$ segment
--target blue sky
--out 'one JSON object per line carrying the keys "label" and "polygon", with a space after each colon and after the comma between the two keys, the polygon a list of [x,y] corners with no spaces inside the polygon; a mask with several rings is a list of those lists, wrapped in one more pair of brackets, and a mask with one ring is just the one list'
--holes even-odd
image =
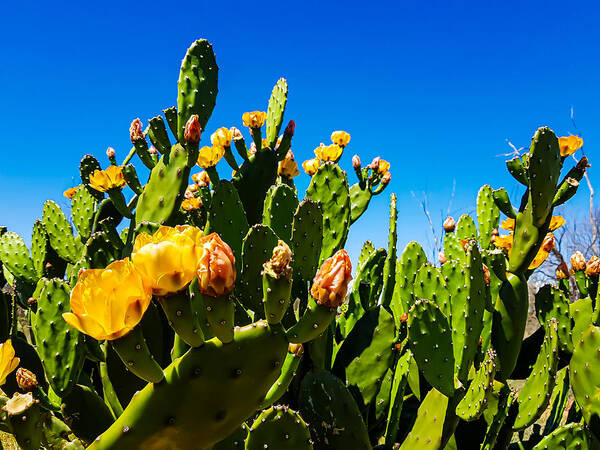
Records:
{"label": "blue sky", "polygon": [[[600,60],[598,56],[600,9],[591,2],[428,2],[424,1],[386,2],[161,2],[58,2],[6,4],[0,22],[0,98],[1,166],[0,223],[29,238],[34,219],[40,217],[43,200],[51,198],[66,206],[62,191],[76,183],[78,162],[84,153],[93,153],[106,165],[105,149],[112,145],[121,160],[130,148],[128,126],[136,116],[145,121],[176,102],[176,84],[180,61],[191,41],[204,37],[213,43],[220,69],[217,106],[207,128],[209,132],[221,126],[239,126],[243,111],[265,109],[271,88],[280,76],[287,78],[290,88],[287,117],[297,122],[293,150],[299,162],[312,156],[312,150],[338,128],[350,132],[353,138],[341,161],[354,183],[350,157],[356,152],[365,163],[378,154],[391,162],[392,183],[351,230],[348,247],[355,257],[364,239],[371,238],[377,246],[387,246],[388,202],[391,191],[398,194],[400,248],[415,238],[431,248],[431,231],[417,199],[426,191],[433,220],[439,230],[455,181],[457,185],[451,211],[456,216],[473,210],[477,188],[486,183],[517,193],[516,185],[505,170],[502,154],[510,151],[506,139],[518,146],[527,146],[537,126],[548,125],[561,135],[577,132],[585,138],[584,152],[593,162],[600,135]],[[565,213],[583,217],[588,199],[585,185]],[[300,191],[306,188],[308,176],[296,178]],[[578,129],[574,128],[569,115],[573,107]]]}

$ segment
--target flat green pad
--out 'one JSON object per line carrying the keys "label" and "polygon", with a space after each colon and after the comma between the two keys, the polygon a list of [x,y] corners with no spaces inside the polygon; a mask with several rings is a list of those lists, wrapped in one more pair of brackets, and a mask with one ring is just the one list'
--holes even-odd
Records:
{"label": "flat green pad", "polygon": [[74,225],[82,239],[83,242],[90,236],[92,232],[93,221],[97,200],[87,189],[80,187],[75,193],[71,201],[71,215]]}
{"label": "flat green pad", "polygon": [[291,240],[294,215],[298,207],[299,203],[296,194],[292,188],[286,184],[272,185],[267,192],[265,199],[263,210],[263,224],[270,227],[277,235],[281,239],[290,244]]}
{"label": "flat green pad", "polygon": [[273,250],[277,244],[278,239],[274,232],[268,227],[263,225],[254,225],[250,229],[244,239],[242,249],[242,269],[237,288],[238,295],[236,297],[245,307],[250,309],[261,318],[264,314],[264,309],[262,303],[263,298],[261,273],[263,269],[263,264],[271,258]]}
{"label": "flat green pad", "polygon": [[28,283],[36,283],[39,277],[28,249],[24,241],[17,233],[11,232],[5,232],[0,238],[0,259],[5,267],[16,277]]}
{"label": "flat green pad", "polygon": [[310,184],[306,192],[306,197],[319,202],[323,215],[323,240],[320,257],[320,263],[331,256],[345,244],[350,223],[350,203],[349,190],[346,176],[337,164],[330,162],[326,162],[320,166],[316,173],[312,176]]}
{"label": "flat green pad", "polygon": [[483,249],[493,247],[493,243],[491,243],[492,232],[494,229],[498,229],[500,218],[500,211],[494,201],[493,187],[485,185],[480,188],[477,197],[477,218],[479,229],[479,240],[480,244]]}
{"label": "flat green pad", "polygon": [[456,229],[454,233],[459,241],[464,240],[473,239],[477,239],[478,234],[476,226],[472,217],[467,214],[463,214],[459,219],[456,224]]}
{"label": "flat green pad", "polygon": [[573,344],[571,336],[571,318],[569,312],[569,302],[562,291],[550,285],[546,285],[541,287],[535,295],[535,307],[538,320],[543,326],[547,325],[550,318],[554,318],[558,323],[558,328],[559,344],[562,350],[572,353],[573,348]]}
{"label": "flat green pad", "polygon": [[470,421],[475,420],[480,417],[487,405],[489,397],[493,388],[493,383],[496,365],[495,363],[496,353],[491,349],[486,352],[486,358],[481,364],[469,386],[468,390],[463,398],[456,407],[456,412],[457,416],[466,421]]}
{"label": "flat green pad", "polygon": [[364,184],[356,183],[351,186],[349,191],[350,199],[351,210],[350,221],[351,224],[358,220],[367,209],[371,199],[373,195],[370,189]]}
{"label": "flat green pad", "polygon": [[417,272],[414,284],[413,294],[416,299],[425,299],[430,300],[436,304],[447,318],[451,318],[450,293],[446,285],[445,278],[440,269],[430,264],[424,264]]}
{"label": "flat green pad", "polygon": [[408,339],[411,350],[421,372],[429,383],[445,395],[449,397],[453,395],[455,390],[454,381],[454,360],[452,344],[452,333],[447,319],[436,305],[428,300],[417,300],[409,313],[408,326]]}
{"label": "flat green pad", "polygon": [[262,412],[258,416],[250,428],[245,443],[245,450],[283,449],[298,450],[312,450],[313,448],[311,437],[307,425],[299,414],[285,406],[274,406]]}
{"label": "flat green pad", "polygon": [[273,149],[278,137],[282,125],[287,99],[288,87],[287,82],[284,78],[280,78],[277,82],[274,87],[268,104],[266,126],[266,138],[269,146]]}
{"label": "flat green pad", "polygon": [[400,258],[396,265],[396,274],[395,289],[390,306],[396,320],[397,326],[399,326],[400,318],[403,313],[408,313],[415,300],[413,293],[416,274],[419,268],[427,262],[427,257],[422,247],[415,240],[408,243],[404,249]]}
{"label": "flat green pad", "polygon": [[435,389],[431,389],[421,404],[418,410],[417,417],[412,429],[402,444],[400,450],[428,449],[434,450],[441,449],[443,429],[448,401],[448,397],[442,394]]}
{"label": "flat green pad", "polygon": [[574,346],[580,339],[583,333],[592,323],[594,310],[592,301],[590,297],[586,297],[569,304],[569,314],[573,320],[572,337],[572,342]]}
{"label": "flat green pad", "polygon": [[316,450],[371,450],[367,428],[363,420],[358,407],[350,393],[339,379],[330,373],[324,371],[316,373],[312,372],[304,377],[301,384],[299,397],[300,413],[308,425]]}
{"label": "flat green pad", "polygon": [[52,247],[61,258],[69,262],[74,264],[80,259],[81,245],[76,242],[73,236],[73,230],[65,215],[60,208],[55,202],[49,200],[44,203],[43,212],[43,222],[49,237],[50,243]]}
{"label": "flat green pad", "polygon": [[32,328],[37,344],[37,350],[45,370],[49,382],[55,392],[62,397],[68,393],[76,383],[85,357],[84,339],[82,334],[68,325],[62,317],[63,313],[70,311],[70,288],[66,283],[58,279],[53,279],[46,283],[37,299],[37,312],[32,314]]}
{"label": "flat green pad", "polygon": [[376,305],[382,291],[384,281],[383,276],[383,271],[386,259],[387,253],[385,249],[379,249],[372,252],[366,261],[362,264],[358,270],[354,280],[351,295],[355,304],[361,304],[363,309],[367,310]]}
{"label": "flat green pad", "polygon": [[547,436],[542,439],[532,450],[580,450],[594,448],[590,446],[591,442],[583,425],[578,423],[570,423],[557,429]]}
{"label": "flat green pad", "polygon": [[305,281],[309,281],[313,279],[318,268],[319,258],[322,241],[322,214],[319,204],[309,199],[304,199],[299,205],[294,214],[292,229],[291,246],[293,253],[293,259],[292,263],[294,280],[299,278]]}
{"label": "flat green pad", "polygon": [[529,157],[529,166],[528,170],[530,183],[530,199],[532,203],[532,208],[534,223],[537,227],[542,226],[551,210],[557,184],[559,179],[562,163],[558,142],[558,140],[553,131],[546,127],[543,127],[538,129],[532,139]]}
{"label": "flat green pad", "polygon": [[542,414],[546,409],[550,401],[550,397],[555,384],[555,379],[558,363],[558,352],[559,344],[557,330],[557,321],[551,318],[548,324],[545,328],[546,334],[540,352],[532,369],[531,375],[527,379],[517,398],[518,410],[514,425],[515,430],[523,429],[534,423]]}
{"label": "flat green pad", "polygon": [[445,233],[443,242],[444,250],[445,255],[448,261],[458,261],[464,263],[466,259],[465,251],[456,233],[455,232]]}
{"label": "flat green pad", "polygon": [[101,201],[104,197],[104,193],[101,192],[94,189],[89,186],[89,179],[91,174],[96,170],[101,170],[101,167],[98,161],[93,155],[88,154],[83,156],[79,167],[81,180],[88,191],[91,194],[95,197],[97,201]]}
{"label": "flat green pad", "polygon": [[336,356],[333,368],[333,373],[346,380],[346,386],[356,386],[361,393],[365,405],[369,404],[375,397],[383,380],[385,373],[392,364],[393,358],[393,347],[395,335],[395,328],[393,316],[382,307],[376,307],[366,312],[358,321],[344,341]]}

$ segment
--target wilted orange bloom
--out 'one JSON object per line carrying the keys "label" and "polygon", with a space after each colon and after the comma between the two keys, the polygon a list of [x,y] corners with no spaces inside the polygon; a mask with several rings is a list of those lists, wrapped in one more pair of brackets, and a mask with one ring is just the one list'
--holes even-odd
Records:
{"label": "wilted orange bloom", "polygon": [[283,160],[279,162],[278,169],[278,175],[290,178],[296,177],[301,172],[299,172],[297,163],[294,160],[294,156],[291,150],[288,150],[286,156]]}
{"label": "wilted orange bloom", "polygon": [[275,278],[279,278],[283,276],[290,277],[292,272],[292,269],[290,265],[292,258],[292,254],[290,248],[283,240],[279,240],[277,245],[273,250],[271,258],[263,264],[264,271]]}
{"label": "wilted orange bloom", "polygon": [[583,146],[583,139],[579,137],[574,135],[569,135],[571,136],[561,137],[558,138],[560,151],[561,156],[565,157],[573,154],[577,150]]}
{"label": "wilted orange bloom", "polygon": [[189,143],[195,144],[199,142],[201,138],[202,128],[199,122],[198,115],[194,114],[188,120],[185,125],[184,132],[184,140]]}
{"label": "wilted orange bloom", "polygon": [[130,139],[132,143],[136,143],[135,142],[140,139],[144,139],[143,128],[141,120],[139,118],[135,118],[132,122],[129,129],[130,133]]}
{"label": "wilted orange bloom", "polygon": [[569,270],[567,264],[563,261],[557,266],[556,271],[556,275],[558,279],[568,279],[569,277]]}
{"label": "wilted orange bloom", "polygon": [[200,198],[198,197],[193,197],[192,195],[192,197],[184,199],[181,206],[186,211],[196,210],[200,208],[203,204]]}
{"label": "wilted orange bloom", "polygon": [[231,249],[220,237],[217,233],[212,233],[206,236],[199,235],[196,243],[198,255],[198,260],[196,270],[199,289],[201,293],[215,297],[230,293],[235,287],[236,274],[235,263],[235,258]]}
{"label": "wilted orange bloom", "polygon": [[345,250],[341,249],[336,252],[333,256],[324,261],[314,278],[310,293],[319,305],[330,307],[339,307],[343,302],[347,292],[348,284],[351,279],[351,263],[348,254]]}
{"label": "wilted orange bloom", "polygon": [[549,232],[546,235],[539,250],[534,259],[529,266],[528,269],[532,270],[540,266],[547,258],[554,247],[555,243],[555,239],[553,234]]}
{"label": "wilted orange bloom", "polygon": [[210,183],[210,178],[207,172],[205,171],[201,171],[203,172],[196,173],[192,175],[192,179],[199,187],[203,187],[209,185]]}
{"label": "wilted orange bloom", "polygon": [[70,300],[71,312],[63,313],[63,319],[72,327],[98,340],[111,340],[119,338],[127,334],[140,322],[152,299],[152,292],[150,286],[144,284],[141,276],[135,269],[132,263],[127,258],[112,263],[104,269],[90,269],[82,271],[79,276],[78,281],[72,291]]}
{"label": "wilted orange bloom", "polygon": [[586,269],[586,264],[584,256],[581,251],[576,251],[571,257],[570,259],[573,272],[574,271],[581,271]]}
{"label": "wilted orange bloom", "polygon": [[596,276],[600,275],[600,259],[596,256],[592,256],[588,262],[586,266],[586,275],[589,276]]}
{"label": "wilted orange bloom", "polygon": [[566,222],[564,218],[561,216],[553,216],[550,223],[549,227],[549,231],[554,231],[559,228],[563,226]]}

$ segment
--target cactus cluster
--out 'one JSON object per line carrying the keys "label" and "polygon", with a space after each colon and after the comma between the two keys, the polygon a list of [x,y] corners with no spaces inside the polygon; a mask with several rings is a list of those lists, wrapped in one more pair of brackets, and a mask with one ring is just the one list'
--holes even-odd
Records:
{"label": "cactus cluster", "polygon": [[[574,255],[572,273],[564,266],[557,271],[558,287],[544,285],[535,295],[535,311],[541,327],[524,340],[529,301],[528,277],[546,258],[554,245],[552,231],[565,223],[552,210],[573,196],[588,164],[584,159],[559,180],[567,156],[583,143],[575,138],[557,138],[548,127],[536,131],[529,153],[507,162],[508,171],[526,188],[517,212],[505,190],[483,186],[477,196],[476,221],[468,215],[445,221],[444,249],[438,262],[430,262],[417,241],[397,251],[398,202],[391,194],[388,248],[376,249],[369,240],[363,245],[351,284],[352,264],[344,249],[350,227],[390,182],[389,162],[377,157],[365,168],[356,154],[352,162],[358,181],[351,185],[338,162],[351,137],[345,131],[333,131],[330,145],[321,144],[302,166],[312,180],[302,198],[292,179],[300,173],[291,148],[296,124],[291,120],[281,134],[288,93],[287,81],[278,79],[265,111],[246,112],[241,119],[250,132],[249,146],[239,128],[218,128],[210,137],[210,145],[200,145],[217,99],[218,69],[211,45],[202,39],[191,46],[181,65],[176,106],[149,120],[146,130],[137,118],[130,127],[131,149],[119,166],[115,150],[109,147],[107,169],[92,155],[84,156],[80,163],[81,184],[64,193],[71,200],[70,219],[55,202],[48,200],[33,228],[31,252],[19,235],[0,227],[0,385],[0,430],[12,434],[23,449],[296,449],[533,448],[595,448],[600,437],[599,369],[600,327],[597,301],[600,263]],[[151,173],[142,183],[131,160],[136,156]],[[222,178],[216,168],[222,158],[234,172],[230,180]],[[579,299],[571,304],[571,285],[577,286]],[[507,216],[501,226],[512,233],[499,235],[501,213]],[[537,423],[548,410],[544,428]],[[576,402],[568,401],[571,388]]]}

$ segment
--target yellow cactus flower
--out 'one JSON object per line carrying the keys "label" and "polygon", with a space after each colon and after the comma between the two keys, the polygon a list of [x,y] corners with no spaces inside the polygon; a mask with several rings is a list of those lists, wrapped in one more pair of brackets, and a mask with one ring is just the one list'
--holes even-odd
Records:
{"label": "yellow cactus flower", "polygon": [[333,256],[324,261],[313,280],[313,283],[310,292],[311,296],[316,300],[319,305],[336,308],[342,304],[345,298],[347,292],[348,284],[352,277],[351,272],[352,268],[349,256],[345,250],[341,249],[336,252]]}
{"label": "yellow cactus flower", "polygon": [[512,249],[513,241],[513,235],[512,233],[506,236],[496,236],[494,240],[494,245],[499,248],[505,249],[510,251]]}
{"label": "yellow cactus flower", "polygon": [[4,343],[0,344],[0,385],[3,385],[6,381],[7,376],[16,369],[19,364],[20,360],[15,354],[11,339],[7,339]]}
{"label": "yellow cactus flower", "polygon": [[204,146],[199,150],[199,154],[197,164],[201,167],[205,169],[210,167],[214,167],[224,155],[225,151],[223,147],[214,147]]}
{"label": "yellow cactus flower", "polygon": [[547,258],[554,247],[555,243],[555,239],[553,233],[548,233],[545,237],[541,247],[536,255],[534,259],[530,264],[528,268],[530,271],[540,266]]}
{"label": "yellow cactus flower", "polygon": [[376,169],[379,174],[384,175],[389,171],[390,167],[390,163],[387,161],[380,158],[379,159],[377,169]]}
{"label": "yellow cactus flower", "polygon": [[283,160],[279,162],[278,167],[278,175],[292,179],[290,178],[296,177],[299,173],[298,166],[294,159],[294,156],[291,150],[288,150],[286,156]]}
{"label": "yellow cactus flower", "polygon": [[334,131],[331,136],[331,139],[332,143],[337,145],[343,148],[343,147],[347,146],[351,138],[350,134],[344,131]]}
{"label": "yellow cactus flower", "polygon": [[196,249],[196,236],[201,232],[198,228],[190,226],[178,226],[174,227],[162,226],[152,235],[143,232],[136,237],[132,254],[132,262],[135,268],[140,274],[145,283],[150,286],[154,295],[163,296],[180,291],[187,286],[194,277],[197,258]]}
{"label": "yellow cactus flower", "polygon": [[320,166],[322,161],[318,158],[313,158],[303,162],[302,166],[306,173],[311,176],[315,174]]}
{"label": "yellow cactus flower", "polygon": [[247,112],[243,114],[242,118],[244,126],[251,128],[261,128],[266,120],[267,117],[267,113],[262,111],[254,111],[252,112]]}
{"label": "yellow cactus flower", "polygon": [[323,161],[337,161],[342,156],[343,148],[338,145],[334,144],[327,146],[321,144],[319,147],[315,148],[314,152],[317,157],[318,158]]}
{"label": "yellow cactus flower", "polygon": [[82,271],[75,286],[72,290],[70,300],[71,312],[63,313],[63,319],[72,327],[98,340],[114,340],[127,334],[140,322],[152,299],[152,293],[150,287],[144,284],[143,279],[128,258],[113,262],[104,269],[90,269]]}
{"label": "yellow cactus flower", "polygon": [[566,222],[566,220],[561,216],[553,216],[550,223],[549,227],[549,231],[554,231],[563,226]]}
{"label": "yellow cactus flower", "polygon": [[210,183],[210,178],[207,172],[205,171],[201,171],[203,172],[196,173],[192,175],[192,179],[199,187],[203,187],[209,185]]}
{"label": "yellow cactus flower", "polygon": [[505,230],[514,231],[515,225],[515,219],[511,218],[504,219],[501,223],[500,227]]}
{"label": "yellow cactus flower", "polygon": [[105,170],[96,169],[89,177],[89,184],[92,188],[102,192],[106,192],[112,189],[119,189],[125,186],[126,182],[123,175],[121,167],[112,165]]}
{"label": "yellow cactus flower", "polygon": [[188,185],[188,188],[187,186],[186,191],[193,192],[191,193],[198,191],[198,186],[195,184],[190,184],[192,185]]}
{"label": "yellow cactus flower", "polygon": [[67,198],[70,199],[72,199],[76,192],[79,187],[80,186],[74,186],[76,187],[72,187],[64,191],[63,195]]}
{"label": "yellow cactus flower", "polygon": [[183,200],[181,207],[186,211],[190,211],[199,209],[203,204],[200,198],[198,197],[191,197]]}
{"label": "yellow cactus flower", "polygon": [[213,146],[224,147],[230,147],[233,137],[233,133],[227,127],[222,127],[217,130],[211,135],[211,142]]}
{"label": "yellow cactus flower", "polygon": [[574,135],[563,137],[559,137],[558,139],[560,151],[561,156],[565,157],[573,154],[577,150],[583,146],[583,139],[579,137]]}
{"label": "yellow cactus flower", "polygon": [[212,233],[206,236],[198,236],[196,243],[198,253],[197,274],[199,289],[201,293],[214,297],[228,294],[234,289],[236,277],[235,258],[231,249],[220,237],[217,233]]}
{"label": "yellow cactus flower", "polygon": [[556,274],[557,279],[568,279],[570,275],[569,274],[569,270],[567,265],[563,260],[557,267],[555,272]]}

